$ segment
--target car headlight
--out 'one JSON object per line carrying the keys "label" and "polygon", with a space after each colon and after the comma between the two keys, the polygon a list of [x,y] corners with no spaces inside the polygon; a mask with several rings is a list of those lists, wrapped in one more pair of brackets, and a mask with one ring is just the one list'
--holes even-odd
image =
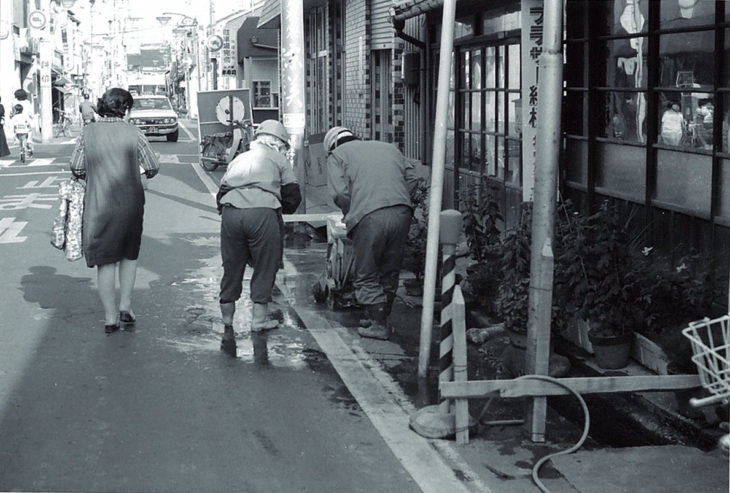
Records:
{"label": "car headlight", "polygon": [[165,121],[165,123],[172,124],[176,122],[176,119],[174,118],[166,118]]}
{"label": "car headlight", "polygon": [[130,123],[135,124],[133,125],[137,125],[141,122],[138,119],[132,118],[130,119]]}

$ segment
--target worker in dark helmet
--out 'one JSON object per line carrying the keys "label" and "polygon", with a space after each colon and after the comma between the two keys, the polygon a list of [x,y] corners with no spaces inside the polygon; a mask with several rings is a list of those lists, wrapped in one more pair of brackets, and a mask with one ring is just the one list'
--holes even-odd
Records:
{"label": "worker in dark helmet", "polygon": [[291,165],[286,156],[289,145],[289,134],[283,125],[275,120],[266,120],[257,127],[249,150],[239,155],[230,163],[221,183],[217,198],[218,209],[221,214],[221,253],[224,271],[220,286],[220,305],[224,329],[223,343],[234,339],[233,320],[236,301],[241,297],[244,272],[247,263],[254,267],[250,283],[250,294],[253,305],[250,329],[255,332],[278,327],[278,321],[268,318],[267,306],[270,301],[276,275],[282,261],[283,247],[283,228],[282,213],[294,213],[301,200],[300,189]]}
{"label": "worker in dark helmet", "polygon": [[410,196],[411,191],[418,183],[413,166],[394,145],[385,142],[360,140],[346,127],[334,127],[326,133],[323,143],[327,153],[328,187],[335,204],[343,211],[348,237],[352,238],[354,255],[354,284],[356,300],[363,306],[364,315],[357,332],[360,336],[388,340],[393,330],[387,320],[395,298],[403,255],[413,211]]}

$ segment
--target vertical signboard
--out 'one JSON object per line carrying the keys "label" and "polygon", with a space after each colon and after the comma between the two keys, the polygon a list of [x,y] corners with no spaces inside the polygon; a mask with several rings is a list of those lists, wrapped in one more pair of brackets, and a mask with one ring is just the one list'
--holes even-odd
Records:
{"label": "vertical signboard", "polygon": [[522,21],[521,38],[521,49],[522,85],[521,89],[522,115],[523,197],[523,201],[533,201],[534,180],[536,161],[538,94],[539,66],[539,58],[542,53],[543,31],[543,0],[521,0],[521,17]]}

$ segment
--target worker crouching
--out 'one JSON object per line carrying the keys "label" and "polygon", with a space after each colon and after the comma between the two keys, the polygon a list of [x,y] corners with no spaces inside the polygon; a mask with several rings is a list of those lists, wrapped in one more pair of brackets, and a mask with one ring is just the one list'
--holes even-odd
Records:
{"label": "worker crouching", "polygon": [[363,306],[364,316],[357,331],[360,336],[388,340],[393,330],[388,320],[396,294],[404,251],[413,212],[410,194],[418,183],[413,167],[395,146],[386,142],[360,140],[348,128],[334,127],[326,133],[323,144],[328,153],[327,162],[329,191],[336,205],[343,211],[348,237],[352,238],[354,257],[354,284],[356,300]]}
{"label": "worker crouching", "polygon": [[282,262],[283,248],[283,220],[281,214],[294,212],[302,199],[295,175],[286,155],[289,145],[289,134],[282,124],[275,120],[265,120],[257,129],[250,150],[237,156],[229,165],[221,183],[217,198],[218,209],[222,217],[221,226],[221,253],[224,271],[220,286],[220,306],[224,329],[224,340],[234,338],[233,321],[236,301],[241,297],[244,272],[247,263],[253,266],[253,272],[250,283],[250,295],[253,302],[251,331],[259,331],[276,328],[279,321],[270,319],[267,312],[277,272]]}

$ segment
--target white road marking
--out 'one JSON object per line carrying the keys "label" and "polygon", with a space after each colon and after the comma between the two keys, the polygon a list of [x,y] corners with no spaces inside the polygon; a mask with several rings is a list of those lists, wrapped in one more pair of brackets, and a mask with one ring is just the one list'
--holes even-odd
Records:
{"label": "white road marking", "polygon": [[179,127],[183,129],[183,130],[191,141],[195,141],[196,139],[194,135],[190,132],[182,122],[179,122]]}
{"label": "white road marking", "polygon": [[180,161],[178,155],[174,154],[160,154],[159,158],[159,162],[162,164],[180,164]]}
{"label": "white road marking", "polygon": [[27,165],[29,167],[35,167],[48,166],[56,164],[61,164],[59,163],[55,163],[56,158],[38,158],[30,161]]}
{"label": "white road marking", "polygon": [[40,175],[47,174],[70,173],[70,170],[51,170],[49,171],[26,172],[24,173],[0,173],[0,177],[12,177],[25,176]]}
{"label": "white road marking", "polygon": [[9,243],[21,243],[27,240],[27,236],[17,236],[27,224],[27,221],[21,221],[15,222],[15,217],[6,217],[1,219],[0,220],[0,244]]}

